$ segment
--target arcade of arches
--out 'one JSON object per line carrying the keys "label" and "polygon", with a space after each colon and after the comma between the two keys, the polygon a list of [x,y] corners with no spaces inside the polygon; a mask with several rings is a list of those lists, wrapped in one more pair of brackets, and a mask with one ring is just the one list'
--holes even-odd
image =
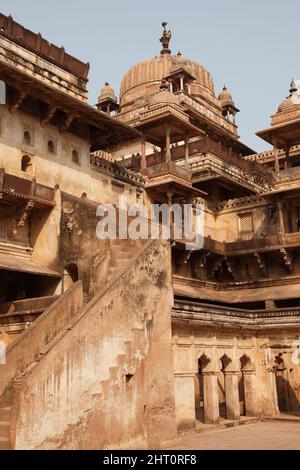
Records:
{"label": "arcade of arches", "polygon": [[241,416],[273,416],[285,411],[294,412],[299,411],[300,394],[299,385],[299,368],[293,363],[292,356],[294,351],[292,345],[297,335],[289,332],[284,339],[284,343],[278,344],[278,338],[276,334],[243,332],[239,332],[215,328],[194,327],[192,332],[189,324],[178,319],[173,321],[173,345],[175,380],[175,392],[176,412],[179,428],[195,427],[196,420],[209,424],[218,424],[221,418],[229,420],[239,420]]}

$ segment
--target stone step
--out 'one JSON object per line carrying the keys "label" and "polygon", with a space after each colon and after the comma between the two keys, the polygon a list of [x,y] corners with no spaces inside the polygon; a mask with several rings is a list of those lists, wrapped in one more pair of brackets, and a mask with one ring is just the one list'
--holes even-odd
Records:
{"label": "stone step", "polygon": [[0,410],[0,421],[9,421],[10,419],[11,411],[11,407],[1,407]]}
{"label": "stone step", "polygon": [[10,441],[8,437],[0,437],[0,450],[10,450],[11,448]]}
{"label": "stone step", "polygon": [[9,437],[10,426],[10,422],[8,421],[0,421],[0,437]]}

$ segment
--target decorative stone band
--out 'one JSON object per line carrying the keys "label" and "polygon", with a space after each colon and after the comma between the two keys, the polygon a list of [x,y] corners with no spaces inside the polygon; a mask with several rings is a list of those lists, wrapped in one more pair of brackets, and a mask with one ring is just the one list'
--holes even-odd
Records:
{"label": "decorative stone band", "polygon": [[300,326],[300,308],[287,308],[269,311],[265,310],[255,311],[202,304],[191,303],[184,301],[176,300],[174,304],[172,315],[172,319],[181,321],[197,323],[202,325],[213,326],[218,325],[224,327],[243,329],[250,329],[279,328],[285,327],[292,328]]}
{"label": "decorative stone band", "polygon": [[[250,161],[258,161],[262,164],[274,160],[274,154],[273,150],[268,150],[270,151],[266,151],[255,154],[245,156],[244,159]],[[296,145],[292,147],[291,147],[289,155],[291,156],[300,154],[300,145]],[[280,157],[284,158],[285,156],[285,151],[281,148],[278,152],[278,156],[280,159]]]}

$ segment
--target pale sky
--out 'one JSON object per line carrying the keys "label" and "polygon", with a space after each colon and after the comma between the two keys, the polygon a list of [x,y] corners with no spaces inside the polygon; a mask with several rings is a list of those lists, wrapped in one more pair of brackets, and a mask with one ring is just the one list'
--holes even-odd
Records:
{"label": "pale sky", "polygon": [[89,80],[89,103],[95,104],[100,90],[106,79],[118,91],[122,77],[131,66],[160,53],[161,21],[167,21],[172,32],[171,49],[175,55],[179,48],[183,55],[202,64],[212,74],[217,94],[225,83],[231,92],[236,105],[240,110],[237,119],[241,140],[255,150],[260,151],[268,148],[268,144],[255,136],[255,131],[269,127],[271,114],[275,112],[280,102],[287,96],[291,79],[300,80],[299,35],[300,1],[295,0],[209,0],[139,0],[83,0],[52,0],[48,1],[28,0],[0,0],[0,11],[5,14],[11,14],[16,21],[35,32],[40,32],[48,40],[59,46],[64,45],[66,51],[84,61],[89,61],[91,65]]}

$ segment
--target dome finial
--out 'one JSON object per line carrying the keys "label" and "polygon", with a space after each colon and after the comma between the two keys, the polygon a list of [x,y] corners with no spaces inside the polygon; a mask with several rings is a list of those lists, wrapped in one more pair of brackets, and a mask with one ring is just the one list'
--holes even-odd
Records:
{"label": "dome finial", "polygon": [[161,39],[160,37],[160,42],[161,42],[163,47],[161,51],[161,54],[170,54],[171,52],[170,48],[169,50],[169,45],[171,37],[171,32],[166,30],[167,22],[163,22],[162,24],[163,28],[163,33]]}
{"label": "dome finial", "polygon": [[298,92],[298,88],[295,82],[294,78],[293,77],[290,85],[290,89],[289,91],[291,95],[294,94]]}

